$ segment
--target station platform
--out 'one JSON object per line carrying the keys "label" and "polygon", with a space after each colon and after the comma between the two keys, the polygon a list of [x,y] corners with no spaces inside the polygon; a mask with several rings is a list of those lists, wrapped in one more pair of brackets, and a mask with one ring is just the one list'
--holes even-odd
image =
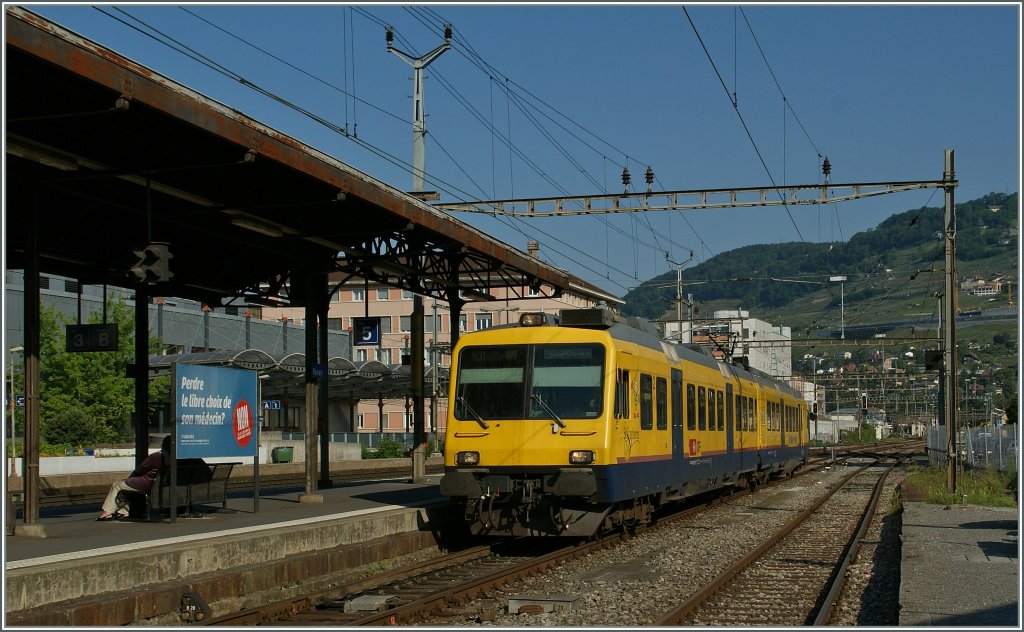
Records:
{"label": "station platform", "polygon": [[904,501],[902,524],[902,551],[899,625],[922,627],[1004,627],[1019,630],[1021,622],[1020,599],[1019,508],[984,507],[972,505],[943,505]]}
{"label": "station platform", "polygon": [[257,512],[252,492],[229,494],[226,508],[206,506],[190,517],[179,516],[172,522],[166,513],[161,521],[97,521],[99,505],[43,509],[39,515],[45,538],[11,535],[4,537],[5,626],[117,625],[181,625],[183,594],[198,595],[209,608],[210,617],[319,589],[318,579],[333,573],[336,578],[378,560],[445,548],[446,527],[457,526],[456,515],[438,489],[439,473],[413,483],[410,477],[381,480],[345,481],[317,491],[323,502],[309,502],[302,488],[274,488],[261,491]]}

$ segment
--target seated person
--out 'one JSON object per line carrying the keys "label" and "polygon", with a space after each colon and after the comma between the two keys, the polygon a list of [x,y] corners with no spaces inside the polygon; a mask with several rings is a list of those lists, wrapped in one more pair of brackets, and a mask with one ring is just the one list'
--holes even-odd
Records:
{"label": "seated person", "polygon": [[96,520],[101,521],[121,520],[128,517],[129,512],[126,501],[120,492],[125,491],[148,493],[152,488],[161,467],[170,463],[171,443],[173,439],[170,434],[163,438],[160,451],[152,453],[136,467],[128,477],[113,484],[102,506],[102,513]]}

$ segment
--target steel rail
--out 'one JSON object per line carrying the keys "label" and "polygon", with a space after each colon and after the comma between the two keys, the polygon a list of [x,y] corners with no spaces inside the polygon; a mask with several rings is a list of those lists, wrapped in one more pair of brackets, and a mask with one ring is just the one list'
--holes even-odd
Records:
{"label": "steel rail", "polygon": [[796,516],[771,537],[764,541],[741,560],[734,564],[701,589],[692,595],[680,605],[670,611],[651,625],[658,626],[672,626],[676,625],[725,585],[761,557],[769,550],[777,545],[779,541],[793,531],[812,515],[828,500],[854,478],[878,462],[878,458],[860,467],[844,478],[826,494],[821,497],[811,506]]}
{"label": "steel rail", "polygon": [[877,482],[870,501],[862,517],[861,522],[848,547],[847,552],[835,575],[829,591],[825,597],[823,604],[819,609],[813,624],[815,627],[829,625],[834,614],[835,609],[846,583],[846,570],[857,557],[864,537],[874,518],[887,476],[901,463],[910,456],[905,454],[890,465]]}
{"label": "steel rail", "polygon": [[261,607],[198,622],[202,625],[222,625],[226,626],[264,623],[281,615],[292,616],[299,613],[314,610],[319,603],[341,598],[349,594],[362,592],[420,575],[431,571],[448,567],[485,557],[492,554],[493,545],[484,545],[475,547],[422,562],[404,566],[394,570],[356,581],[348,582],[341,586],[325,591],[321,590],[294,597]]}
{"label": "steel rail", "polygon": [[617,535],[603,539],[561,549],[516,566],[514,570],[502,569],[480,577],[458,586],[442,590],[412,602],[381,613],[376,613],[354,621],[349,624],[355,626],[378,626],[399,625],[416,617],[441,609],[449,602],[460,602],[484,593],[489,590],[501,587],[521,577],[529,576],[559,565],[571,556],[577,556],[591,553],[612,546],[623,538]]}

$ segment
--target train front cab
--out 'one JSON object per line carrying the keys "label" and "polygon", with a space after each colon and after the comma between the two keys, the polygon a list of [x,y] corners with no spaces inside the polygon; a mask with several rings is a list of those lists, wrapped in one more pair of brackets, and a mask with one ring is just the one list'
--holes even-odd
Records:
{"label": "train front cab", "polygon": [[465,503],[467,523],[473,533],[501,535],[592,535],[609,509],[605,480],[611,459],[607,426],[613,404],[614,377],[608,333],[591,329],[562,327],[551,324],[495,329],[462,336],[453,359],[444,471],[440,492]]}

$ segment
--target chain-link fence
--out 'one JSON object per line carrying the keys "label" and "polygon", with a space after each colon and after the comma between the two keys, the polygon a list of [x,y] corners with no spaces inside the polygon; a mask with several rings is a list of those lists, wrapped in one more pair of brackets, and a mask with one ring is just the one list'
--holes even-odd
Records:
{"label": "chain-link fence", "polygon": [[[998,426],[987,426],[967,428],[958,432],[956,449],[958,458],[964,466],[1005,471],[1019,471],[1019,448],[1020,438],[1017,424],[1005,424]],[[927,447],[930,463],[934,466],[944,467],[946,463],[947,439],[946,426],[933,426],[927,429]]]}

